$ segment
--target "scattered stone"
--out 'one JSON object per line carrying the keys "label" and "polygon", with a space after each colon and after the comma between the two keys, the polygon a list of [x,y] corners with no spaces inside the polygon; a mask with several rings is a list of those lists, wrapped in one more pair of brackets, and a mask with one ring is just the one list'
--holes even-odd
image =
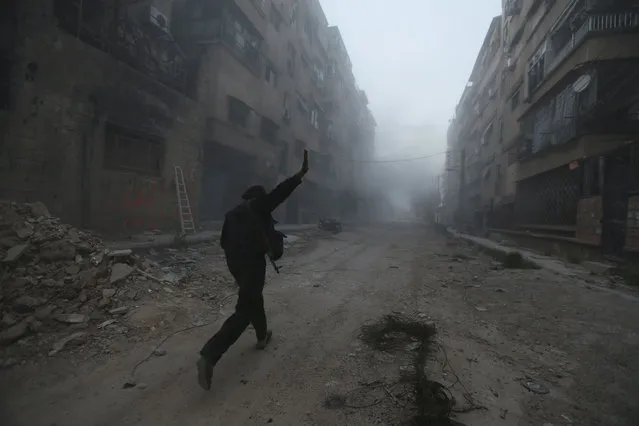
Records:
{"label": "scattered stone", "polygon": [[19,313],[26,313],[31,312],[37,307],[43,305],[47,301],[44,299],[38,298],[26,295],[24,295],[16,299],[13,303],[14,310]]}
{"label": "scattered stone", "polygon": [[82,303],[84,303],[88,300],[88,296],[86,291],[85,290],[81,290],[78,296],[78,300]]}
{"label": "scattered stone", "polygon": [[67,267],[65,271],[66,271],[67,275],[73,275],[73,276],[77,275],[80,271],[80,266],[76,265],[72,265],[72,266]]}
{"label": "scattered stone", "polygon": [[25,253],[30,247],[30,243],[24,243],[11,247],[6,254],[4,260],[3,258],[3,263],[13,263],[18,261]]}
{"label": "scattered stone", "polygon": [[135,268],[123,263],[118,263],[113,265],[109,281],[111,285],[122,281],[127,278],[134,272]]}
{"label": "scattered stone", "polygon": [[29,326],[28,322],[25,321],[13,326],[6,330],[0,333],[0,345],[9,345],[19,340],[26,335],[29,331]]}
{"label": "scattered stone", "polygon": [[69,324],[79,324],[84,323],[88,321],[88,319],[85,315],[81,314],[62,314],[60,315],[56,315],[55,318],[58,321],[62,323]]}
{"label": "scattered stone", "polygon": [[34,227],[28,222],[23,223],[23,224],[14,226],[14,230],[16,234],[21,240],[25,240],[29,238],[33,235],[34,231]]}
{"label": "scattered stone", "polygon": [[505,293],[506,291],[505,289],[501,288],[497,288],[495,291],[499,293]]}
{"label": "scattered stone", "polygon": [[539,394],[547,394],[550,392],[548,388],[542,383],[532,380],[527,380],[522,382],[522,384],[525,388],[534,393]]}
{"label": "scattered stone", "polygon": [[110,325],[115,323],[117,321],[114,319],[110,319],[101,323],[96,327],[99,329],[103,329],[109,326]]}
{"label": "scattered stone", "polygon": [[484,307],[478,306],[474,308],[476,309],[476,310],[480,312],[486,312],[488,309]]}
{"label": "scattered stone", "polygon": [[52,216],[51,215],[48,209],[44,203],[40,202],[34,202],[29,205],[31,212],[32,215],[37,218],[49,218]]}
{"label": "scattered stone", "polygon": [[156,349],[153,351],[153,355],[158,357],[162,357],[167,355],[167,351],[163,349]]}
{"label": "scattered stone", "polygon": [[109,299],[116,295],[117,290],[112,288],[106,288],[102,290],[102,297],[106,299]]}
{"label": "scattered stone", "polygon": [[91,262],[96,266],[100,265],[102,262],[104,258],[104,252],[98,252],[91,257]]}
{"label": "scattered stone", "polygon": [[119,314],[123,314],[127,312],[129,308],[125,307],[119,307],[117,308],[116,308],[109,310],[109,313],[113,315]]}
{"label": "scattered stone", "polygon": [[43,244],[40,249],[40,256],[42,260],[48,261],[75,260],[76,251],[75,247],[70,242],[62,240],[63,241],[54,241]]}
{"label": "scattered stone", "polygon": [[28,324],[30,332],[37,333],[41,331],[42,331],[43,325],[41,322],[37,320],[33,317],[29,317],[26,321]]}
{"label": "scattered stone", "polygon": [[51,288],[55,288],[62,287],[64,284],[62,282],[54,280],[55,279],[46,279],[41,282],[41,284],[45,287]]}
{"label": "scattered stone", "polygon": [[92,269],[93,270],[88,270],[80,272],[77,277],[77,286],[80,288],[94,287],[96,284],[96,270]]}
{"label": "scattered stone", "polygon": [[125,250],[113,250],[108,252],[107,256],[110,258],[117,258],[128,257],[132,255],[132,250],[128,249],[123,249]]}
{"label": "scattered stone", "polygon": [[49,352],[49,356],[53,356],[61,351],[68,345],[73,342],[76,345],[80,343],[87,334],[86,332],[78,332],[70,335],[54,343],[52,350]]}
{"label": "scattered stone", "polygon": [[74,243],[76,243],[80,242],[80,238],[77,230],[72,228],[68,231],[67,236],[70,241]]}
{"label": "scattered stone", "polygon": [[143,390],[147,388],[149,386],[145,383],[138,383],[137,386],[137,388]]}

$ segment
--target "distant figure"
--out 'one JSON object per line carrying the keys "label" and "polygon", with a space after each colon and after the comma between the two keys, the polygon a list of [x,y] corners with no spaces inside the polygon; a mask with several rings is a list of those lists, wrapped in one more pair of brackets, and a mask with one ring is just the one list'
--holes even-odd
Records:
{"label": "distant figure", "polygon": [[222,356],[237,340],[251,323],[255,329],[257,340],[256,349],[265,349],[272,336],[272,331],[268,330],[264,306],[263,289],[265,283],[266,261],[264,255],[268,255],[272,263],[282,257],[284,235],[275,230],[272,212],[289,197],[296,188],[302,183],[302,179],[308,171],[308,154],[305,149],[302,167],[298,173],[282,182],[270,194],[261,186],[252,186],[241,196],[244,201],[226,214],[221,236],[221,245],[224,250],[228,268],[239,286],[238,300],[234,312],[224,323],[221,328],[204,346],[200,352],[200,358],[197,364],[199,386],[208,391],[211,387],[213,368]]}

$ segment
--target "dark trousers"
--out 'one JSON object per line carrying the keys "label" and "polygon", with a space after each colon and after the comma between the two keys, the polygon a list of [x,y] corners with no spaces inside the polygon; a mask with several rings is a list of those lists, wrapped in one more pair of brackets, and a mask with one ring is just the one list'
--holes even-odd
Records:
{"label": "dark trousers", "polygon": [[200,354],[215,364],[222,356],[237,340],[251,323],[255,329],[258,341],[264,339],[267,333],[267,322],[264,307],[263,290],[265,279],[266,262],[263,255],[235,259],[227,257],[227,264],[231,273],[239,286],[238,300],[234,312],[224,323],[218,332],[208,340],[200,352]]}

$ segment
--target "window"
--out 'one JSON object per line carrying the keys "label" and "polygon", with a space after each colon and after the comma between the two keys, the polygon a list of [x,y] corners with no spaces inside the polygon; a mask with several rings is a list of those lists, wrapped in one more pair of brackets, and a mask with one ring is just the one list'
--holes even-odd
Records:
{"label": "window", "polygon": [[513,95],[511,97],[510,101],[511,111],[514,111],[518,106],[520,102],[520,89],[517,89]]}
{"label": "window", "polygon": [[249,122],[249,118],[251,110],[250,107],[243,102],[236,98],[229,96],[228,99],[228,120],[232,123],[245,128],[248,127]]}
{"label": "window", "polygon": [[316,106],[311,111],[310,117],[310,121],[312,126],[317,129],[319,129],[319,112]]}
{"label": "window", "polygon": [[307,105],[305,101],[299,96],[298,97],[297,102],[297,106],[298,110],[302,116],[306,117],[310,117],[310,113]]}
{"label": "window", "polygon": [[299,5],[297,1],[294,1],[296,2],[292,5],[290,21],[289,22],[291,26],[295,25],[296,24],[299,10]]}
{"label": "window", "polygon": [[528,93],[529,95],[540,85],[544,78],[545,61],[547,42],[544,42],[533,55],[529,61],[528,68]]}
{"label": "window", "polygon": [[133,171],[155,176],[160,176],[164,157],[164,142],[160,139],[154,136],[140,134],[126,130],[111,124],[107,124],[105,139],[104,162],[104,167],[108,169],[115,169]]}
{"label": "window", "polygon": [[283,21],[283,18],[280,12],[277,7],[274,3],[271,3],[269,18],[271,23],[275,29],[279,32]]}
{"label": "window", "polygon": [[291,77],[294,77],[296,65],[296,53],[295,49],[291,43],[288,44],[288,49],[287,68],[288,72]]}
{"label": "window", "polygon": [[224,19],[224,40],[236,54],[246,61],[247,65],[255,70],[259,70],[260,58],[260,39],[258,34],[248,28],[238,19],[229,12],[225,12]]}
{"label": "window", "polygon": [[265,117],[261,117],[260,130],[260,137],[266,141],[272,144],[276,144],[279,127],[276,123],[269,119]]}
{"label": "window", "polygon": [[266,64],[265,71],[265,79],[271,86],[276,87],[277,87],[277,75],[274,68],[272,63],[269,60]]}
{"label": "window", "polygon": [[316,85],[321,88],[324,87],[324,71],[323,66],[320,65],[314,62],[313,65],[313,79]]}

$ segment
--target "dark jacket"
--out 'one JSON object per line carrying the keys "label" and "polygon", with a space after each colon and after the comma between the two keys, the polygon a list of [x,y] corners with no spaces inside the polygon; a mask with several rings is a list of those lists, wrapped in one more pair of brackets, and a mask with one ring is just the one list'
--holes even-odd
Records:
{"label": "dark jacket", "polygon": [[273,229],[275,222],[272,216],[272,212],[288,198],[301,183],[301,178],[296,175],[282,182],[270,192],[242,203],[226,213],[221,235],[221,245],[225,252],[227,257],[263,255],[267,251],[261,235],[266,227]]}

